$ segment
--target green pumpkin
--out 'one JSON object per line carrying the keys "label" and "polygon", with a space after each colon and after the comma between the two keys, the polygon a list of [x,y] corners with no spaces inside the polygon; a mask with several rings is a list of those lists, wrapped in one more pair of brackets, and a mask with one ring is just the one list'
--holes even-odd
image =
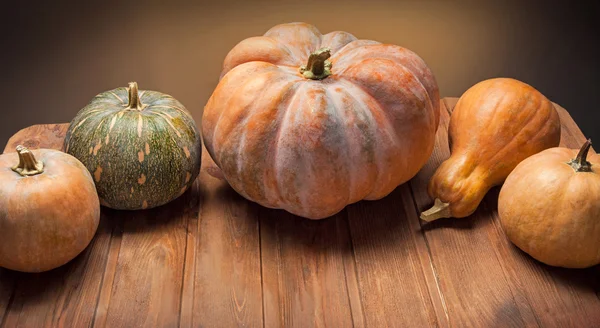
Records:
{"label": "green pumpkin", "polygon": [[93,176],[102,205],[115,209],[133,210],[151,208],[166,204],[183,194],[192,184],[199,174],[201,163],[201,138],[197,127],[190,114],[179,101],[168,95],[156,91],[138,90],[137,83],[131,82],[128,88],[119,88],[99,94],[84,108],[79,112],[70,125],[66,137],[64,147],[66,152],[80,160],[87,168]]}

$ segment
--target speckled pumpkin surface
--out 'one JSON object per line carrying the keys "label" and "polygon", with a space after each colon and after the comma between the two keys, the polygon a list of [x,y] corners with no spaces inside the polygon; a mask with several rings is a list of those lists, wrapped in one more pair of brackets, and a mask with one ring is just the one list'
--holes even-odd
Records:
{"label": "speckled pumpkin surface", "polygon": [[132,210],[151,208],[168,203],[185,192],[193,182],[199,173],[201,160],[201,140],[199,132],[192,117],[180,102],[168,95],[158,92],[137,89],[137,84],[131,82],[129,88],[119,88],[99,94],[84,108],[80,111],[71,123],[64,144],[65,151],[79,159],[93,175],[102,205],[112,208]]}
{"label": "speckled pumpkin surface", "polygon": [[60,266],[73,259],[86,248],[92,239],[98,227],[100,215],[100,205],[92,177],[84,166],[74,157],[56,150],[42,149],[30,151],[23,147],[17,147],[18,153],[9,153],[0,155],[0,266],[13,270],[28,272],[38,272],[50,270]]}
{"label": "speckled pumpkin surface", "polygon": [[205,107],[203,118],[203,137],[208,151],[232,187],[243,196],[264,206],[283,209],[295,214],[314,219],[324,218],[337,213],[347,205],[364,199],[371,200],[380,199],[414,176],[427,161],[432,151],[439,118],[439,91],[433,75],[422,59],[412,52],[402,47],[369,40],[359,40],[349,33],[337,31],[323,35],[314,26],[302,23],[276,25],[264,35],[243,40],[230,51],[225,60],[221,80]]}

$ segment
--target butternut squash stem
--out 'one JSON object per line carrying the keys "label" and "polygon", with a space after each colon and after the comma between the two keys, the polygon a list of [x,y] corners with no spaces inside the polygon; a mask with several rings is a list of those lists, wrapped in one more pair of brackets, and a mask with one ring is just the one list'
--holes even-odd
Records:
{"label": "butternut squash stem", "polygon": [[331,55],[331,52],[329,48],[323,48],[314,52],[309,56],[308,61],[306,65],[300,67],[300,72],[305,78],[315,80],[320,80],[325,78],[331,74],[331,62],[327,60]]}
{"label": "butternut squash stem", "polygon": [[428,210],[421,213],[420,218],[425,221],[430,222],[442,218],[447,218],[451,217],[450,204],[443,202],[438,198],[436,198],[432,207]]}
{"label": "butternut squash stem", "polygon": [[139,97],[138,86],[136,82],[129,82],[128,87],[128,94],[129,98],[128,100],[127,109],[136,110],[140,111],[144,109],[145,106],[142,103]]}
{"label": "butternut squash stem", "polygon": [[43,173],[44,169],[44,165],[42,161],[37,161],[33,154],[30,150],[23,146],[19,145],[20,146],[15,147],[19,157],[19,164],[11,169],[22,176],[31,176]]}
{"label": "butternut squash stem", "polygon": [[574,159],[568,163],[576,172],[591,172],[591,163],[587,161],[587,157],[589,150],[591,146],[591,139],[588,139],[582,146],[578,154],[575,159]]}

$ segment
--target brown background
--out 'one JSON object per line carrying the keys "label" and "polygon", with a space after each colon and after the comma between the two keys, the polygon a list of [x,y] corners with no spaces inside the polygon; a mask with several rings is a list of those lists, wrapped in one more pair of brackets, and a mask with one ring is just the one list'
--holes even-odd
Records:
{"label": "brown background", "polygon": [[199,124],[203,107],[217,81],[223,58],[234,45],[244,38],[262,34],[274,24],[295,21],[314,23],[323,32],[345,30],[361,38],[402,45],[418,53],[429,65],[436,76],[443,96],[458,96],[470,86],[483,79],[501,76],[514,77],[533,85],[554,101],[566,107],[585,134],[600,142],[600,132],[595,128],[600,121],[599,108],[591,107],[599,89],[600,58],[598,24],[600,2],[462,1],[257,1],[225,0],[208,2],[160,1],[117,2],[111,1],[54,4],[50,1],[38,4],[27,1],[13,1],[2,9],[1,92],[0,145],[18,130],[32,124],[67,122],[97,93],[137,81],[142,89],[158,90],[173,95],[189,108]]}

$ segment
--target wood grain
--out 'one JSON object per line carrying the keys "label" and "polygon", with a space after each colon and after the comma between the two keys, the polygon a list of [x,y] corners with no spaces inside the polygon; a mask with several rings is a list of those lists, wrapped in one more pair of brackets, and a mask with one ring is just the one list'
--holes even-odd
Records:
{"label": "wood grain", "polygon": [[107,326],[135,327],[150,326],[172,327],[179,325],[179,320],[188,220],[198,215],[198,186],[196,182],[187,192],[169,205],[149,210],[123,213],[119,219],[124,221],[123,232],[106,321]]}
{"label": "wood grain", "polygon": [[[0,269],[0,327],[46,327],[56,326],[135,327],[150,326],[173,327],[386,327],[600,327],[600,269],[571,270],[550,267],[537,262],[510,243],[503,233],[497,214],[498,187],[490,191],[474,215],[464,219],[442,220],[427,224],[418,219],[418,213],[432,203],[425,190],[429,179],[441,162],[449,156],[447,125],[457,98],[445,98],[433,156],[417,176],[382,200],[352,204],[336,216],[320,221],[305,220],[282,211],[263,208],[240,197],[224,182],[207,174],[214,167],[204,149],[202,172],[192,189],[169,205],[148,211],[128,212],[102,208],[100,228],[92,243],[81,255],[61,268],[38,274],[26,274]],[[61,148],[67,125],[36,125],[20,131],[9,140],[5,151],[13,151],[18,143],[33,148]],[[556,105],[562,124],[561,146],[578,148],[585,138],[565,109]]]}
{"label": "wood grain", "polygon": [[350,303],[345,273],[346,268],[344,258],[352,257],[347,226],[344,222],[345,218],[345,211],[325,220],[313,221],[297,217],[281,210],[261,209],[261,247],[263,279],[263,294],[265,326],[270,327],[348,327],[353,325]]}
{"label": "wood grain", "polygon": [[414,206],[412,197],[407,185],[403,185],[382,200],[354,204],[347,207],[361,299],[364,311],[366,327],[414,327],[447,326],[447,319],[441,304],[441,296],[436,287],[429,289],[427,283],[435,279],[421,232],[411,222],[419,222]]}
{"label": "wood grain", "polygon": [[263,327],[263,319],[261,277],[258,205],[247,201],[237,194],[223,181],[216,179],[208,174],[205,168],[211,167],[206,150],[200,179],[202,195],[202,207],[197,225],[197,242],[194,269],[193,300],[186,300],[187,307],[192,304],[193,311],[187,310],[181,326],[190,327]]}

